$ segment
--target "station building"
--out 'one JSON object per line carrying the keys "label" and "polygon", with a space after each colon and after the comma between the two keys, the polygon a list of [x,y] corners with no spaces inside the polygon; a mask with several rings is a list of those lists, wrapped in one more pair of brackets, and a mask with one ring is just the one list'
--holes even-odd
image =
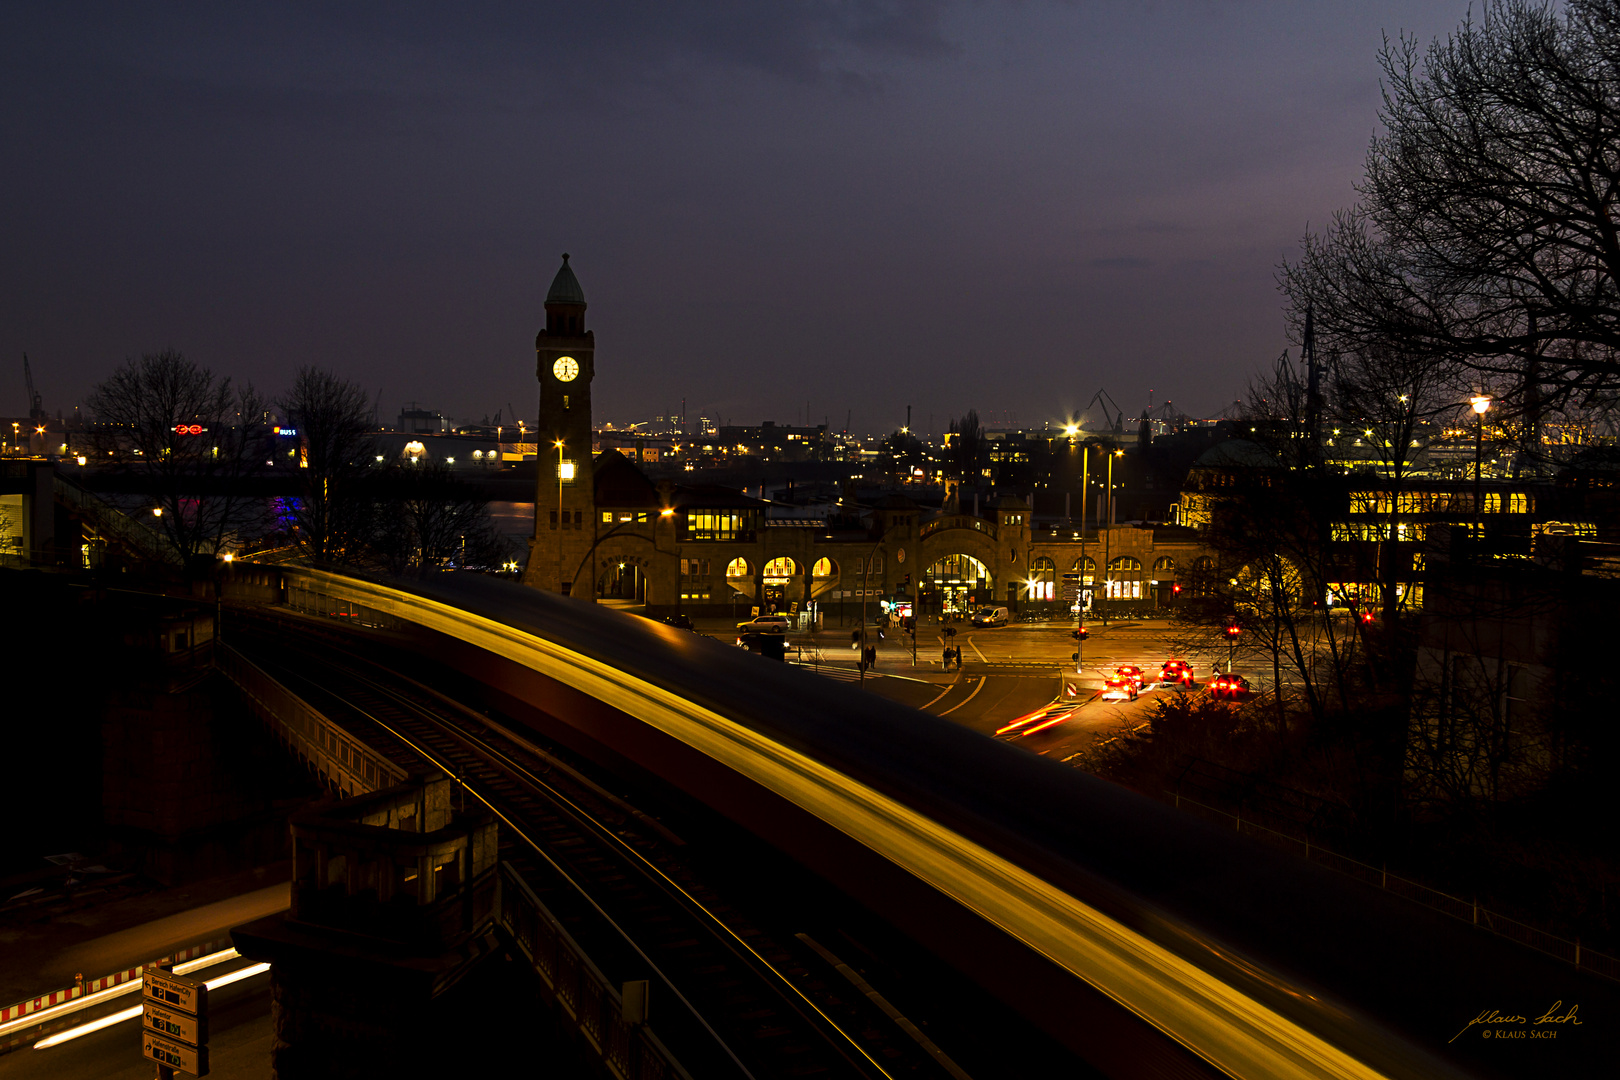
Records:
{"label": "station building", "polygon": [[735,489],[701,484],[654,483],[619,449],[591,453],[591,383],[595,373],[594,334],[585,327],[585,294],[565,256],[545,300],[546,324],[535,339],[540,397],[537,449],[542,465],[535,497],[535,532],[524,580],[532,587],[641,607],[649,614],[748,615],[755,612],[874,611],[878,600],[910,601],[924,617],[963,615],[983,605],[1033,606],[1065,616],[1064,575],[1073,574],[1093,590],[1094,603],[1139,607],[1170,602],[1176,581],[1201,554],[1195,531],[1174,525],[1105,523],[1089,529],[1036,525],[1031,502],[1003,497],[977,513],[931,511],[898,494],[864,508],[848,500],[821,511],[789,510]]}

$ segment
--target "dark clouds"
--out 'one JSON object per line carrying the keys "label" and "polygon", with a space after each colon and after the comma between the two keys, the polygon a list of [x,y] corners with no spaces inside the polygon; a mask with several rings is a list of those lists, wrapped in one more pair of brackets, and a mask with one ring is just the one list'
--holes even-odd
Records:
{"label": "dark clouds", "polygon": [[[679,405],[740,421],[854,415],[859,429],[895,425],[911,403],[919,426],[973,406],[1036,422],[1084,404],[1100,385],[1133,409],[1153,390],[1196,411],[1220,408],[1283,344],[1272,270],[1306,226],[1349,200],[1379,100],[1373,56],[1383,32],[1445,33],[1464,15],[1467,1],[1414,3],[753,3],[647,3],[320,6],[46,5],[0,17],[0,134],[11,153],[0,187],[0,357],[29,352],[49,408],[69,407],[125,355],[170,346],[277,391],[300,362],[323,363],[384,391],[385,413],[412,399],[473,419],[512,404],[533,416],[533,334],[559,251],[572,251],[599,337],[598,414],[635,419]],[[0,380],[0,410],[21,406],[20,379]]]}

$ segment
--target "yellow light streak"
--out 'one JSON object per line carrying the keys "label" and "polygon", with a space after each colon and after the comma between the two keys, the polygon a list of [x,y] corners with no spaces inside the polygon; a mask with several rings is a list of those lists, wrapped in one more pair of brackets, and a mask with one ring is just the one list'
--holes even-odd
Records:
{"label": "yellow light streak", "polygon": [[818,761],[661,687],[589,656],[449,604],[382,586],[311,569],[285,571],[319,584],[321,591],[451,636],[558,680],[675,738],[819,818],[950,897],[1090,985],[1231,1076],[1374,1080],[1384,1075],[1309,1030],[1141,934],[1015,864],[903,804]]}

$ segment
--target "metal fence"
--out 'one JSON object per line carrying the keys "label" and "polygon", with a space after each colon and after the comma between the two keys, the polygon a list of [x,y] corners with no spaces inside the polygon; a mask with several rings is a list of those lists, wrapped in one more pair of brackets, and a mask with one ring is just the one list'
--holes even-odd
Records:
{"label": "metal fence", "polygon": [[565,1017],[576,1026],[594,1052],[599,1055],[611,1074],[624,1080],[691,1080],[686,1072],[646,1024],[625,1018],[623,998],[508,862],[500,865],[500,896],[498,921],[516,946],[528,960]]}
{"label": "metal fence", "polygon": [[1562,960],[1585,970],[1620,982],[1620,959],[1582,947],[1580,940],[1571,941],[1487,909],[1474,900],[1463,899],[1340,854],[1312,842],[1307,835],[1304,839],[1243,819],[1242,815],[1211,807],[1178,792],[1166,790],[1178,809],[1191,810],[1212,820],[1228,824],[1239,833],[1291,851],[1335,871],[1357,879]]}

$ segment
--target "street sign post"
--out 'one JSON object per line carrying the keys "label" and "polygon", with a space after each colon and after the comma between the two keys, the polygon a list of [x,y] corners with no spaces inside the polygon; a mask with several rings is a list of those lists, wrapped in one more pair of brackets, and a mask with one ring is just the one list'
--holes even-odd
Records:
{"label": "street sign post", "polygon": [[143,1000],[197,1017],[206,1012],[207,987],[203,981],[190,979],[168,972],[148,969],[143,974]]}
{"label": "street sign post", "polygon": [[167,1039],[148,1031],[143,1031],[143,1057],[156,1063],[162,1067],[200,1077],[208,1075],[208,1054],[206,1046],[195,1047],[176,1041]]}
{"label": "street sign post", "polygon": [[193,1016],[164,1008],[149,1001],[144,1004],[143,1025],[147,1030],[166,1039],[174,1039],[197,1047],[207,1043],[207,1016]]}
{"label": "street sign post", "polygon": [[207,1024],[207,986],[205,982],[176,975],[169,971],[148,969],[143,974],[142,1056],[158,1064],[159,1077],[170,1077],[177,1071],[200,1077],[208,1075]]}

